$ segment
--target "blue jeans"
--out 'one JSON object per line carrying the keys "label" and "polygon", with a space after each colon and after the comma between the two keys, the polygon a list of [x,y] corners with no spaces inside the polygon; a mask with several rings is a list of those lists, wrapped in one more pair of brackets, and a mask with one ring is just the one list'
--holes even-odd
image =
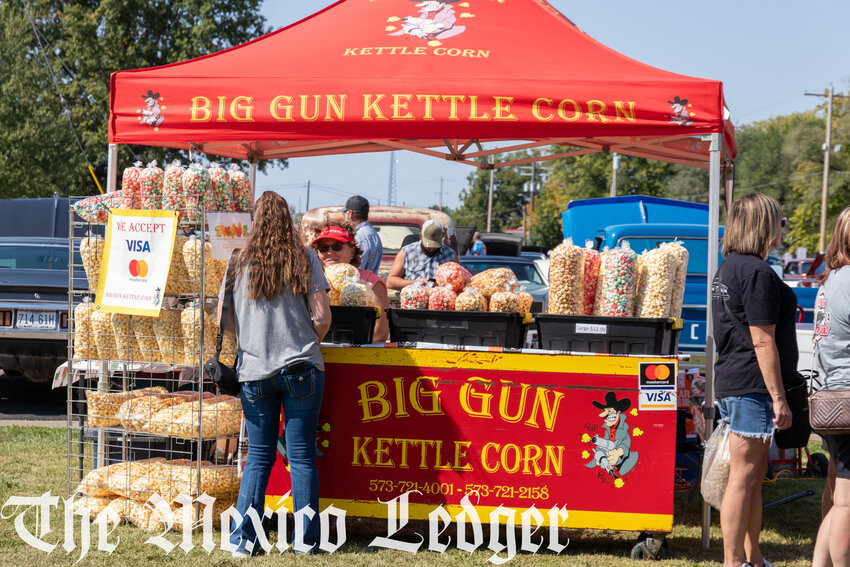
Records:
{"label": "blue jeans", "polygon": [[[291,375],[287,367],[268,379],[243,383],[241,390],[242,407],[246,422],[249,450],[241,482],[236,509],[244,517],[249,508],[253,508],[261,519],[265,508],[265,496],[269,478],[276,456],[281,406],[283,410],[287,456],[289,461],[294,512],[308,506],[316,513],[313,518],[295,526],[295,536],[303,535],[303,543],[317,552],[319,537],[319,481],[316,460],[316,439],[319,412],[324,388],[324,373],[308,362],[306,370]],[[245,550],[248,542],[256,543],[256,531],[250,519],[246,519],[241,525],[232,527],[231,544],[238,546],[238,550]]]}

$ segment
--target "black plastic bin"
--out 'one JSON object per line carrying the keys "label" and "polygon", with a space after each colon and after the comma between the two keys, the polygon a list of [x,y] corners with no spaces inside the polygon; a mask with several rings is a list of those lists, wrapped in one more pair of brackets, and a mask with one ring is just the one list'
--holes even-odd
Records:
{"label": "black plastic bin", "polygon": [[540,348],[546,350],[618,354],[675,355],[677,351],[679,332],[682,327],[682,320],[671,318],[642,318],[587,316],[547,314],[536,314],[535,318]]}
{"label": "black plastic bin", "polygon": [[379,315],[377,307],[331,306],[331,326],[323,342],[342,344],[368,344],[372,343],[375,322]]}
{"label": "black plastic bin", "polygon": [[519,348],[524,346],[526,328],[523,324],[523,315],[516,313],[500,313],[465,311],[442,311],[403,309],[394,308],[388,311],[391,340],[395,342],[425,342],[454,345]]}
{"label": "black plastic bin", "polygon": [[[129,460],[133,461],[154,458],[197,460],[197,451],[198,443],[197,439],[178,438],[130,432],[126,432],[126,446],[123,433],[110,430],[105,433],[105,457],[108,464]],[[201,454],[202,460],[215,461],[216,439],[206,439],[202,441]],[[90,442],[94,441],[94,451],[97,452],[97,429],[86,429],[84,439]]]}

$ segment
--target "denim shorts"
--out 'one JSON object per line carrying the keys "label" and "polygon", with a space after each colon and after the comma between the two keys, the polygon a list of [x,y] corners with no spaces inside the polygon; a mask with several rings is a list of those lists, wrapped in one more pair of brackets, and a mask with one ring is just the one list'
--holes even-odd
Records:
{"label": "denim shorts", "polygon": [[729,424],[729,431],[740,436],[765,440],[771,439],[775,426],[773,422],[774,416],[772,398],[767,394],[754,393],[718,398],[717,403],[721,419]]}

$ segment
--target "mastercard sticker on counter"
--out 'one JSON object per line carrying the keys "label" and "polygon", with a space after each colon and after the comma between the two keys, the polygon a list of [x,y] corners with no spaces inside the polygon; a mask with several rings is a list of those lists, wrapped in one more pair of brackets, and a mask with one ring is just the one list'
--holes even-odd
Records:
{"label": "mastercard sticker on counter", "polygon": [[677,372],[677,362],[639,362],[639,410],[677,410],[677,394],[676,390]]}

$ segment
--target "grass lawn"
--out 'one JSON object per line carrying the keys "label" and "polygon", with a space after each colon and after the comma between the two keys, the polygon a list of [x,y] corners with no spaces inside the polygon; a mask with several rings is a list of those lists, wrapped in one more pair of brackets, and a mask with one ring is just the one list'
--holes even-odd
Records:
{"label": "grass lawn", "polygon": [[[66,430],[17,426],[0,428],[0,505],[13,496],[39,496],[47,491],[64,498],[66,473]],[[823,479],[803,478],[782,478],[764,484],[764,496],[767,503],[811,488],[816,495],[765,510],[761,549],[774,564],[801,567],[810,565],[814,539],[820,520],[820,497],[824,484]],[[421,565],[487,565],[492,553],[486,546],[488,541],[486,526],[484,545],[472,554],[456,550],[454,536],[446,554],[422,551],[416,554],[368,547],[373,537],[386,535],[386,521],[347,519],[347,542],[338,552],[298,560],[318,566],[356,566],[395,567]],[[199,533],[194,537],[195,548],[187,553],[176,547],[170,554],[145,541],[154,534],[130,526],[119,526],[109,539],[111,544],[121,538],[113,555],[97,550],[97,531],[92,532],[92,549],[79,565],[132,567],[152,565],[203,566],[246,564],[217,549],[208,555],[200,546],[202,539]],[[600,567],[644,564],[627,558],[637,535],[633,533],[592,530],[563,530],[560,540],[563,544],[569,537],[570,543],[560,556],[548,552],[535,555],[519,553],[508,564],[519,566],[557,565]],[[722,552],[717,512],[713,513],[711,549],[705,552],[701,546],[701,499],[697,496],[689,503],[687,492],[677,492],[674,516],[674,530],[668,538],[669,551],[665,566],[715,566],[721,564]],[[66,554],[62,546],[64,536],[61,507],[51,515],[51,532],[43,537],[44,541],[59,544],[50,555],[26,545],[15,532],[13,507],[6,507],[0,520],[0,564],[13,566],[72,565],[79,559],[81,535],[76,534],[77,549]],[[294,564],[296,557],[290,552],[254,558],[249,563],[253,566]],[[427,538],[428,528],[423,522],[413,530]],[[168,534],[168,540],[180,544],[180,534]],[[26,524],[34,532],[34,516],[29,515]],[[821,451],[820,444],[812,443],[809,450]],[[221,535],[215,531],[216,545]],[[273,544],[277,534],[270,534]],[[412,534],[407,541],[417,541]]]}

